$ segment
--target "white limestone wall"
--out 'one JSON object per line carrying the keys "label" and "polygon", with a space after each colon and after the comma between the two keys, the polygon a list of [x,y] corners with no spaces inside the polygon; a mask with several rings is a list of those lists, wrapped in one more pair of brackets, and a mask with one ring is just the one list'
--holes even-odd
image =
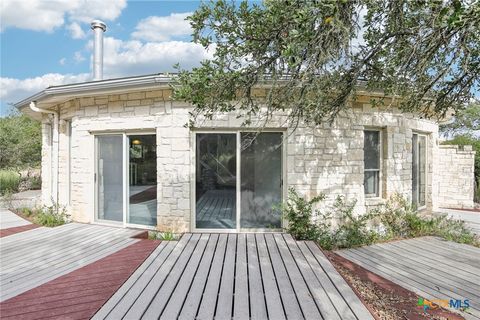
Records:
{"label": "white limestone wall", "polygon": [[435,204],[439,207],[452,208],[474,208],[473,200],[474,194],[474,167],[475,151],[473,151],[471,146],[439,145],[438,168],[438,202]]}
{"label": "white limestone wall", "polygon": [[[427,133],[429,161],[427,183],[427,207],[432,207],[436,200],[432,188],[434,166],[432,162],[438,151],[438,126],[431,121],[416,118],[412,115],[374,109],[367,103],[358,103],[335,120],[332,124],[326,123],[314,129],[301,123],[295,129],[286,127],[286,115],[277,115],[266,126],[271,129],[286,130],[285,188],[293,187],[308,198],[324,192],[328,197],[321,206],[330,206],[339,194],[350,200],[357,199],[357,212],[361,213],[385,201],[388,196],[398,192],[411,199],[412,132]],[[70,210],[75,221],[92,222],[94,217],[94,134],[99,133],[149,130],[157,133],[157,197],[158,201],[157,212],[158,228],[163,230],[186,231],[190,229],[193,201],[191,192],[194,181],[194,167],[193,132],[183,126],[188,122],[190,108],[187,104],[170,100],[170,89],[74,99],[60,106],[61,118],[72,120],[71,174],[71,203]],[[382,196],[375,199],[365,199],[363,187],[363,129],[378,128],[383,132]],[[212,120],[200,121],[198,130],[208,129],[239,130],[242,121],[234,114],[217,116]],[[68,165],[60,166],[60,199],[68,199],[63,193],[69,189],[65,187]],[[60,146],[61,162],[66,161],[68,148]],[[44,179],[43,194],[49,194],[48,179]],[[60,145],[65,144],[68,137],[60,138]],[[48,161],[46,156],[42,163]]]}

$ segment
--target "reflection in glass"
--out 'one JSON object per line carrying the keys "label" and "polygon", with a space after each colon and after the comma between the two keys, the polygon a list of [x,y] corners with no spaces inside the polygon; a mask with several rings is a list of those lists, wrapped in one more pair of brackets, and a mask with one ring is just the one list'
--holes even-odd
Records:
{"label": "reflection in glass", "polygon": [[281,228],[281,214],[279,207],[282,200],[282,133],[275,132],[269,133],[268,132],[259,134],[253,133],[241,133],[241,141],[242,145],[241,156],[241,228]]}
{"label": "reflection in glass", "polygon": [[232,229],[236,228],[236,134],[196,134],[196,228],[221,229]]}
{"label": "reflection in glass", "polygon": [[123,157],[122,153],[123,147],[123,137],[120,135],[106,135],[104,136],[97,136],[97,184],[97,219],[104,220],[119,221],[123,221],[123,194],[122,190],[123,184]]}
{"label": "reflection in glass", "polygon": [[157,213],[157,188],[156,153],[156,135],[128,135],[129,147],[129,210],[128,223],[155,226],[157,223],[156,211]]}

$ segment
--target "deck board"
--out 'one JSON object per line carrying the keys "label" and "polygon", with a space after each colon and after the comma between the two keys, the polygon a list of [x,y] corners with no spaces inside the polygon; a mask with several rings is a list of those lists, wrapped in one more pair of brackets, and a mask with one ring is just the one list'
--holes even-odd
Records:
{"label": "deck board", "polygon": [[246,319],[373,319],[368,311],[315,244],[301,241],[295,241],[291,236],[283,234],[232,234],[185,234],[179,241],[163,242],[99,311],[92,319]]}
{"label": "deck board", "polygon": [[139,231],[124,229],[75,223],[71,223],[54,228],[39,228],[3,238],[1,249],[2,263],[0,267],[0,284],[2,289],[0,293],[0,302],[11,298],[105,257],[138,241],[132,238]]}
{"label": "deck board", "polygon": [[478,261],[478,249],[467,245],[463,245],[446,241],[433,237],[423,237],[415,239],[402,240],[360,248],[336,251],[339,255],[413,292],[426,299],[455,299],[470,299],[470,307],[466,312],[452,309],[452,311],[459,312],[467,319],[480,319],[480,276],[480,265]]}

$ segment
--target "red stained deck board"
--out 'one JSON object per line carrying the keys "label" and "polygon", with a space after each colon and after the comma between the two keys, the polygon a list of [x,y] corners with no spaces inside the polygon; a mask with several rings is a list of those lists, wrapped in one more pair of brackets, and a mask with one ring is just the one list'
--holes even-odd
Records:
{"label": "red stained deck board", "polygon": [[51,281],[17,296],[0,303],[0,314],[2,319],[22,319],[26,320],[41,319],[87,319],[92,317],[101,307],[120,287],[161,242],[144,239],[139,241],[117,252],[97,261]]}
{"label": "red stained deck board", "polygon": [[0,238],[8,236],[14,234],[26,231],[40,227],[38,226],[40,225],[33,224],[30,224],[26,225],[15,227],[8,228],[4,229],[0,229]]}

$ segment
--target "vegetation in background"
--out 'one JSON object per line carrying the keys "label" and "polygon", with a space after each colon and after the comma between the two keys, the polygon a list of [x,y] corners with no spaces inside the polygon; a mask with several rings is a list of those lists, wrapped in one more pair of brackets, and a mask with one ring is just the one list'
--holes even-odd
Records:
{"label": "vegetation in background", "polygon": [[[288,220],[286,231],[290,233],[298,240],[316,240],[322,248],[329,250],[339,248],[351,248],[389,240],[425,236],[438,236],[451,241],[473,245],[479,247],[480,239],[464,226],[464,222],[451,219],[444,216],[438,216],[428,217],[420,215],[406,199],[399,195],[392,196],[385,205],[361,215],[354,215],[355,202],[348,202],[342,197],[337,198],[332,210],[327,214],[321,214],[318,210],[313,209],[313,205],[324,199],[324,196],[318,196],[313,203],[300,197],[294,189],[290,189],[288,203],[294,204],[285,206],[283,210],[285,216]],[[336,223],[332,228],[331,219],[335,219]],[[302,228],[311,232],[302,232]]]}
{"label": "vegetation in background", "polygon": [[28,190],[35,190],[41,188],[41,177],[39,176],[39,172],[32,172],[28,170],[24,170],[20,172],[16,170],[0,170],[0,195],[4,195],[7,193],[15,193],[19,191]]}
{"label": "vegetation in background", "polygon": [[0,195],[3,195],[8,192],[14,192],[18,191],[19,185],[20,187],[21,177],[19,173],[12,170],[0,170]]}
{"label": "vegetation in background", "polygon": [[[274,111],[290,110],[289,119],[292,126],[303,120],[309,124],[321,124],[327,119],[332,119],[349,105],[349,101],[355,98],[359,83],[368,90],[378,90],[396,99],[371,98],[374,105],[396,104],[404,111],[422,113],[428,117],[444,115],[450,108],[458,109],[469,102],[480,82],[480,2],[464,0],[426,1],[394,0],[373,0],[265,1],[257,3],[220,0],[205,2],[188,18],[193,30],[193,41],[212,51],[214,57],[191,71],[180,70],[174,89],[174,98],[192,103],[194,107],[189,125],[194,127],[197,116],[211,117],[218,112],[236,111],[248,125],[253,118],[269,119]],[[266,98],[258,99],[260,86]],[[269,80],[269,85],[265,86],[265,80]]]}
{"label": "vegetation in background", "polygon": [[41,127],[40,122],[33,120],[22,114],[15,114],[15,113],[6,117],[0,118],[0,169],[13,168],[19,169],[30,168],[34,168],[40,166],[41,156]]}
{"label": "vegetation in background", "polygon": [[39,208],[29,209],[31,208],[24,208],[16,210],[15,211],[35,223],[40,225],[49,227],[53,227],[65,224],[70,220],[65,207],[58,204],[54,204],[50,206],[43,206]]}

